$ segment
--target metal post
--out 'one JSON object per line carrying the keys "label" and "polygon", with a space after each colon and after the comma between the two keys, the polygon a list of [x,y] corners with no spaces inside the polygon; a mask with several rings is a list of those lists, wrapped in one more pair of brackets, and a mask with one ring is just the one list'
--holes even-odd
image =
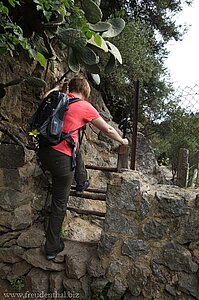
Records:
{"label": "metal post", "polygon": [[134,99],[135,99],[134,103],[133,120],[133,127],[132,140],[132,144],[131,161],[131,169],[134,170],[135,170],[136,154],[137,136],[137,131],[138,119],[138,115],[139,97],[139,80],[135,81],[135,95]]}

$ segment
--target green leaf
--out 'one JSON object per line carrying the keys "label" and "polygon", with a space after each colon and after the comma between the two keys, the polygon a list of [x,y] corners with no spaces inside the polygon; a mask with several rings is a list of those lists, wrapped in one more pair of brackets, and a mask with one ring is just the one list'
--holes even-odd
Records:
{"label": "green leaf", "polygon": [[95,34],[94,36],[94,40],[96,44],[100,47],[102,46],[102,38],[99,34]]}
{"label": "green leaf", "polygon": [[31,137],[32,136],[36,137],[41,133],[36,129],[34,129],[28,133]]}
{"label": "green leaf", "polygon": [[85,35],[88,40],[91,38],[92,38],[93,33],[91,32],[93,31],[88,30],[84,32]]}
{"label": "green leaf", "polygon": [[109,24],[110,22],[111,27],[110,29],[102,34],[102,37],[111,38],[116,36],[120,34],[123,30],[125,26],[125,21],[121,18],[115,18],[108,21]]}
{"label": "green leaf", "polygon": [[47,61],[46,60],[46,59],[42,53],[38,52],[37,51],[36,60],[38,61],[42,67],[46,68]]}
{"label": "green leaf", "polygon": [[70,47],[69,46],[68,53],[68,67],[69,67],[71,71],[75,72],[75,73],[80,71],[80,65],[75,54],[74,50]]}
{"label": "green leaf", "polygon": [[90,65],[94,65],[98,63],[99,62],[99,58],[93,50],[88,47],[86,47],[84,48],[79,50],[78,52],[81,59],[85,64]]}
{"label": "green leaf", "polygon": [[101,36],[101,42],[102,42],[100,46],[97,44],[94,38],[94,36],[92,36],[92,37],[89,41],[88,39],[88,43],[99,48],[105,52],[108,52],[109,50],[107,45],[103,38]]}
{"label": "green leaf", "polygon": [[46,82],[43,80],[39,78],[35,77],[31,76],[33,77],[29,77],[25,79],[25,82],[31,86],[38,88],[44,88],[46,86]]}
{"label": "green leaf", "polygon": [[103,32],[109,30],[112,26],[110,23],[106,22],[99,22],[95,24],[90,24],[90,23],[88,24],[90,29],[97,32]]}
{"label": "green leaf", "polygon": [[98,22],[102,19],[102,12],[98,5],[92,0],[82,0],[81,3],[82,3],[82,7],[85,13],[86,18],[90,23],[94,24]]}
{"label": "green leaf", "polygon": [[106,41],[106,45],[107,44],[109,48],[109,52],[113,55],[114,55],[114,57],[118,60],[121,65],[122,63],[122,58],[120,53],[117,47],[108,41]]}
{"label": "green leaf", "polygon": [[58,37],[62,42],[68,46],[79,48],[83,48],[86,46],[87,42],[87,41],[86,37],[82,34],[81,30],[77,29],[69,28],[62,28],[64,29],[60,29],[57,34]]}

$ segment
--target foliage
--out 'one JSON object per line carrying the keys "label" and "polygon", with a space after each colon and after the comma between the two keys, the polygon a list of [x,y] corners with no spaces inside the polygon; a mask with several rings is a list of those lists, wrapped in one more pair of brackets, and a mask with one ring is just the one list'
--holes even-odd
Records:
{"label": "foliage", "polygon": [[83,64],[90,73],[92,66],[94,70],[94,74],[100,73],[101,69],[97,67],[100,61],[100,54],[99,49],[104,52],[109,56],[113,56],[122,64],[121,55],[118,49],[108,41],[104,39],[116,36],[124,29],[125,23],[121,18],[114,18],[102,22],[102,12],[99,6],[100,2],[91,0],[81,1],[63,0],[59,1],[55,0],[30,0],[26,2],[19,0],[10,0],[8,3],[0,2],[0,10],[3,16],[0,22],[2,34],[0,41],[0,54],[8,53],[13,56],[19,46],[28,51],[31,58],[38,60],[40,64],[44,67],[46,66],[46,59],[54,60],[57,56],[54,45],[63,44],[63,48],[68,47],[68,66],[74,72],[78,72]]}
{"label": "foliage", "polygon": [[151,114],[160,111],[163,99],[167,94],[169,90],[163,80],[160,80],[160,76],[164,73],[164,69],[158,57],[154,56],[153,37],[150,29],[139,21],[137,22],[128,22],[120,36],[113,39],[113,43],[121,50],[123,63],[124,64],[120,65],[110,73],[104,75],[102,83],[103,85],[104,97],[109,108],[114,116],[115,121],[119,121],[128,114],[132,114],[134,105],[134,81],[139,79],[141,87],[140,94],[140,103],[139,105],[141,109],[140,114],[141,115],[146,111],[151,111]]}
{"label": "foliage", "polygon": [[14,280],[12,280],[11,285],[12,287],[16,289],[16,290],[20,292],[24,287],[24,281],[25,279],[23,275],[21,275],[21,276]]}
{"label": "foliage", "polygon": [[172,164],[174,168],[176,167],[179,150],[181,148],[185,148],[189,150],[189,162],[191,167],[197,167],[196,154],[199,148],[199,138],[198,134],[199,128],[199,114],[188,113],[184,110],[176,106],[169,114],[167,118],[163,121],[160,124],[156,125],[156,133],[152,139],[152,143],[155,149],[157,155],[161,154],[162,152],[166,152],[167,156]]}
{"label": "foliage", "polygon": [[123,64],[118,66],[111,74],[104,74],[101,89],[103,93],[106,103],[114,117],[114,120],[118,122],[129,113],[132,114],[134,107],[134,84],[135,80],[140,80],[140,88],[139,119],[140,123],[145,118],[150,119],[152,123],[154,120],[161,119],[166,112],[167,107],[165,101],[172,89],[172,83],[168,81],[169,75],[164,65],[164,60],[168,57],[168,52],[166,46],[171,39],[180,40],[187,29],[181,25],[177,25],[175,17],[182,9],[183,4],[190,5],[192,1],[179,1],[171,0],[161,1],[157,0],[149,1],[144,0],[138,1],[130,1],[120,0],[107,2],[102,0],[101,5],[105,17],[120,15],[127,22],[124,30],[119,37],[114,38],[113,42],[120,50],[122,54]]}

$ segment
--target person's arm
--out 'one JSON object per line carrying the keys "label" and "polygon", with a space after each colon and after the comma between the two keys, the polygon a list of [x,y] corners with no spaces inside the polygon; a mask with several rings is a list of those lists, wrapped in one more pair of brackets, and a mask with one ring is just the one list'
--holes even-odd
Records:
{"label": "person's arm", "polygon": [[43,99],[48,96],[51,92],[56,91],[60,91],[66,93],[67,91],[67,87],[68,83],[66,80],[65,82],[56,86],[52,89],[46,92],[42,97],[42,99]]}
{"label": "person's arm", "polygon": [[112,139],[119,142],[120,144],[124,145],[128,145],[128,139],[124,138],[124,140],[115,129],[111,126],[101,117],[98,118],[91,121],[92,126],[93,125],[101,131],[107,136]]}

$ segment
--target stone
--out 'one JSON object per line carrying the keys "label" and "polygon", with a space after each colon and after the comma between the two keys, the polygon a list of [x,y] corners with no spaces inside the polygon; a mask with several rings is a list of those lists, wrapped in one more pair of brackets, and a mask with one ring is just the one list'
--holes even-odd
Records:
{"label": "stone", "polygon": [[153,239],[157,239],[159,240],[165,237],[165,236],[168,231],[168,230],[167,226],[155,220],[152,220],[150,221],[144,225],[143,231],[144,237],[146,240]]}
{"label": "stone", "polygon": [[122,298],[125,300],[146,300],[146,298],[145,297],[141,295],[136,297],[134,296],[129,292],[125,293],[125,296]]}
{"label": "stone", "polygon": [[24,148],[21,146],[13,144],[0,144],[0,168],[15,169],[24,165],[26,161]]}
{"label": "stone", "polygon": [[100,257],[107,254],[111,254],[112,251],[117,240],[117,237],[115,237],[111,235],[104,232],[102,232],[101,238],[98,244],[98,248],[97,251]]}
{"label": "stone", "polygon": [[26,289],[25,295],[27,294],[26,298],[30,298],[28,297],[28,293],[36,293],[38,299],[39,298],[43,299],[47,298],[47,295],[49,291],[49,276],[48,272],[47,272],[42,269],[38,268],[34,268],[26,275],[25,280],[25,291]]}
{"label": "stone", "polygon": [[122,248],[122,254],[125,255],[129,256],[131,258],[135,259],[141,256],[144,256],[148,254],[149,250],[149,248],[143,240],[124,240]]}
{"label": "stone", "polygon": [[178,283],[179,289],[180,290],[185,293],[189,295],[191,295],[197,299],[199,299],[199,279],[195,274],[191,274],[181,273],[178,275],[179,279]]}
{"label": "stone", "polygon": [[154,151],[151,146],[149,142],[145,136],[142,133],[138,132],[137,139],[136,156],[137,170],[143,171],[143,169],[146,174],[153,174],[154,172],[155,167],[157,167],[158,166]]}
{"label": "stone", "polygon": [[113,181],[109,184],[107,190],[106,203],[109,210],[113,208],[117,207],[118,210],[137,211],[139,197],[140,195],[140,185],[139,181],[135,180],[128,181],[124,178],[122,178],[120,184],[116,183],[118,182]]}
{"label": "stone", "polygon": [[100,277],[102,278],[94,278],[94,279],[91,284],[91,292],[92,296],[96,296],[99,292],[100,294],[102,290],[105,290],[109,283],[109,281],[104,277]]}
{"label": "stone", "polygon": [[157,278],[159,282],[164,283],[166,283],[167,279],[166,281],[167,274],[165,270],[165,266],[158,264],[154,258],[151,259],[151,264],[150,264],[152,272],[153,275]]}
{"label": "stone", "polygon": [[89,299],[91,293],[91,289],[90,287],[92,280],[87,274],[79,279],[81,283],[82,292],[81,293],[80,297],[83,299]]}
{"label": "stone", "polygon": [[105,269],[102,267],[101,262],[98,256],[97,257],[97,253],[95,253],[89,260],[87,263],[87,271],[89,275],[93,277],[97,277],[104,276],[105,274]]}
{"label": "stone", "polygon": [[192,260],[192,256],[190,252],[184,247],[174,242],[171,242],[163,246],[163,258],[161,263],[166,266],[171,270],[176,271],[184,271],[188,273],[196,273],[198,269],[198,265]]}
{"label": "stone", "polygon": [[23,275],[28,273],[31,270],[32,266],[25,261],[22,261],[18,262],[12,265],[10,272],[8,273],[6,278],[11,282],[12,281],[17,279],[21,276],[23,276]]}
{"label": "stone", "polygon": [[195,204],[198,209],[199,207],[199,194],[197,194],[195,200]]}
{"label": "stone", "polygon": [[143,288],[147,283],[147,275],[144,269],[140,267],[136,266],[135,266],[133,267],[132,267],[128,274],[127,280],[128,286],[128,287],[130,291],[133,296],[139,296]]}
{"label": "stone", "polygon": [[20,234],[20,235],[17,240],[17,244],[25,248],[37,248],[41,246],[44,242],[45,236],[44,230],[38,227],[34,226],[27,230]]}
{"label": "stone", "polygon": [[18,169],[7,169],[4,168],[0,169],[0,187],[9,187],[18,191],[21,191],[22,189],[22,182],[23,184],[21,177],[20,177]]}
{"label": "stone", "polygon": [[165,289],[168,293],[175,297],[176,296],[177,296],[176,288],[175,287],[168,284],[166,284]]}
{"label": "stone", "polygon": [[19,207],[17,207],[14,211],[10,212],[4,211],[5,210],[0,210],[0,225],[4,226],[13,230],[19,230],[24,229],[31,225],[32,223],[32,211],[30,203],[29,204],[23,205]]}
{"label": "stone", "polygon": [[107,211],[105,218],[104,228],[105,232],[110,232],[119,234],[125,234],[129,236],[134,237],[136,238],[138,234],[138,223],[133,217],[129,217],[123,214],[118,211],[112,209]]}
{"label": "stone", "polygon": [[178,240],[180,244],[181,243],[184,244],[188,242],[195,242],[199,240],[199,209],[192,209],[189,214],[189,215],[184,216],[180,224],[179,229],[176,233],[176,240]]}
{"label": "stone", "polygon": [[122,263],[118,260],[115,260],[111,261],[107,269],[106,276],[109,280],[109,281],[113,282],[115,278],[118,278],[122,272]]}
{"label": "stone", "polygon": [[[10,229],[0,225],[0,234],[2,234],[10,232]],[[0,218],[2,216],[0,211]]]}
{"label": "stone", "polygon": [[163,217],[174,218],[182,216],[184,216],[189,213],[188,212],[186,200],[183,196],[183,195],[169,193],[165,191],[157,191],[155,194],[155,196],[157,200],[157,207],[162,218]]}
{"label": "stone", "polygon": [[16,231],[11,231],[13,232],[9,232],[4,234],[0,236],[0,247],[1,247],[6,243],[13,239],[18,238],[18,236],[22,233],[19,231],[20,232]]}
{"label": "stone", "polygon": [[193,255],[194,259],[199,266],[199,247],[193,250]]}
{"label": "stone", "polygon": [[64,271],[56,272],[52,272],[54,271],[50,272],[49,282],[50,286],[50,290],[51,292],[55,292],[57,291],[58,293],[62,293],[64,289],[63,282],[63,280],[65,276],[65,272]]}
{"label": "stone", "polygon": [[90,257],[90,254],[87,248],[85,248],[85,247],[81,249],[78,247],[69,253],[68,251],[66,254],[66,274],[68,278],[71,278],[78,279],[85,275],[86,274],[87,264],[88,261]]}
{"label": "stone", "polygon": [[13,247],[5,248],[5,247],[0,248],[0,262],[7,263],[13,263],[11,264],[18,262],[22,260],[21,255],[23,255],[24,251],[24,249],[18,246],[11,246]]}
{"label": "stone", "polygon": [[121,279],[115,279],[114,283],[112,283],[109,289],[107,294],[107,298],[111,300],[121,300],[125,293],[127,289],[127,288],[124,283],[123,283]]}
{"label": "stone", "polygon": [[0,190],[0,207],[5,210],[8,211],[12,211],[17,208],[23,205],[29,204],[33,198],[33,195],[30,191],[28,194],[23,192],[20,192],[11,188],[5,188]]}
{"label": "stone", "polygon": [[149,197],[147,193],[148,192],[144,192],[143,191],[141,200],[140,205],[140,215],[142,219],[143,219],[148,216],[150,209],[150,202]]}
{"label": "stone", "polygon": [[40,248],[34,248],[26,251],[24,253],[21,257],[28,262],[28,263],[36,268],[40,268],[46,271],[61,271],[65,269],[65,267],[64,263],[56,263],[51,260],[47,260],[44,254]]}
{"label": "stone", "polygon": [[[66,293],[69,299],[72,298],[70,299],[82,299],[81,297],[82,295],[82,291],[81,284],[79,280],[75,279],[64,278],[63,283]],[[75,297],[76,295],[76,298]]]}

